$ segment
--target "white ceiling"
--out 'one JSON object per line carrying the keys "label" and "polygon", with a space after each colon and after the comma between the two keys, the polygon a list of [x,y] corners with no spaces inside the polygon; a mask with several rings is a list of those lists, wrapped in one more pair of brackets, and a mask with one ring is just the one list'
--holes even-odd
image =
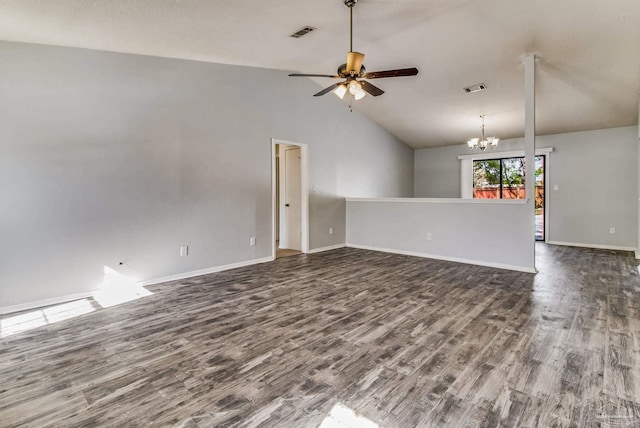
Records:
{"label": "white ceiling", "polygon": [[[366,53],[365,66],[370,71],[417,66],[418,76],[372,81],[387,93],[377,98],[369,96],[353,104],[354,109],[371,118],[413,148],[459,144],[479,133],[479,114],[487,114],[487,133],[503,139],[523,136],[524,77],[521,56],[530,53],[538,54],[537,93],[537,131],[539,135],[637,124],[640,87],[640,0],[360,0],[354,10],[354,50]],[[345,62],[348,45],[348,10],[341,0],[243,0],[0,0],[0,40],[16,41],[86,48],[279,69],[288,72],[333,74],[337,66]],[[318,29],[299,40],[287,36],[307,24]],[[464,94],[463,87],[482,82],[489,88],[481,93]],[[316,79],[319,89],[334,82],[330,79]],[[324,95],[335,98],[336,108],[348,109],[334,95]]]}

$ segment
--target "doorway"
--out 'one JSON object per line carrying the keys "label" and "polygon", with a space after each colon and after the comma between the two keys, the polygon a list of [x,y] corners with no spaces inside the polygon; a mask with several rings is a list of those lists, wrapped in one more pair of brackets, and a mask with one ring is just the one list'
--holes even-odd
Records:
{"label": "doorway", "polygon": [[273,258],[279,258],[308,252],[308,206],[307,175],[307,145],[272,139],[272,185],[273,207]]}
{"label": "doorway", "polygon": [[547,223],[545,214],[546,212],[546,184],[545,171],[546,155],[540,155],[535,157],[535,237],[536,241],[546,241],[546,225]]}

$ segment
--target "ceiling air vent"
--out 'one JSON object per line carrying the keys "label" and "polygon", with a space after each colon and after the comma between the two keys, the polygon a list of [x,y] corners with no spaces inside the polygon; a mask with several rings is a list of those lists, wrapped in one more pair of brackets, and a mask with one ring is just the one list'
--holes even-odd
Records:
{"label": "ceiling air vent", "polygon": [[306,26],[302,28],[294,33],[290,35],[290,37],[297,38],[299,38],[317,29],[315,28],[310,26]]}
{"label": "ceiling air vent", "polygon": [[482,91],[486,89],[486,85],[483,83],[475,85],[474,85],[464,88],[464,91],[467,93],[472,93]]}

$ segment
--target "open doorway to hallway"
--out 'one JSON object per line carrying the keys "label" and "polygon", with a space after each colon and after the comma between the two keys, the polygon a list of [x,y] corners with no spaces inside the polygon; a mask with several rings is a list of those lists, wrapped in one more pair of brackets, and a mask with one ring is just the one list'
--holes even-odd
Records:
{"label": "open doorway to hallway", "polygon": [[273,140],[273,151],[274,161],[273,178],[272,183],[274,187],[274,258],[284,257],[308,252],[308,195],[306,187],[307,175],[306,146],[288,142]]}

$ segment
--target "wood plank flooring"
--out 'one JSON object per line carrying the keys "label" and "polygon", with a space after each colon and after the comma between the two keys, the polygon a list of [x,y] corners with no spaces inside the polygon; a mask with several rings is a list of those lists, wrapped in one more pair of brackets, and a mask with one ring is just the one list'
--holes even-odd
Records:
{"label": "wood plank flooring", "polygon": [[179,427],[318,427],[338,404],[383,427],[514,427],[640,427],[640,280],[638,264],[631,253],[538,245],[538,275],[354,249],[342,249],[318,254],[287,257],[274,262],[148,287],[154,294],[135,301],[0,339],[0,427],[174,426]]}
{"label": "wood plank flooring", "polygon": [[300,251],[289,249],[285,249],[277,248],[276,251],[276,258],[288,257],[290,256],[299,255],[303,253]]}

